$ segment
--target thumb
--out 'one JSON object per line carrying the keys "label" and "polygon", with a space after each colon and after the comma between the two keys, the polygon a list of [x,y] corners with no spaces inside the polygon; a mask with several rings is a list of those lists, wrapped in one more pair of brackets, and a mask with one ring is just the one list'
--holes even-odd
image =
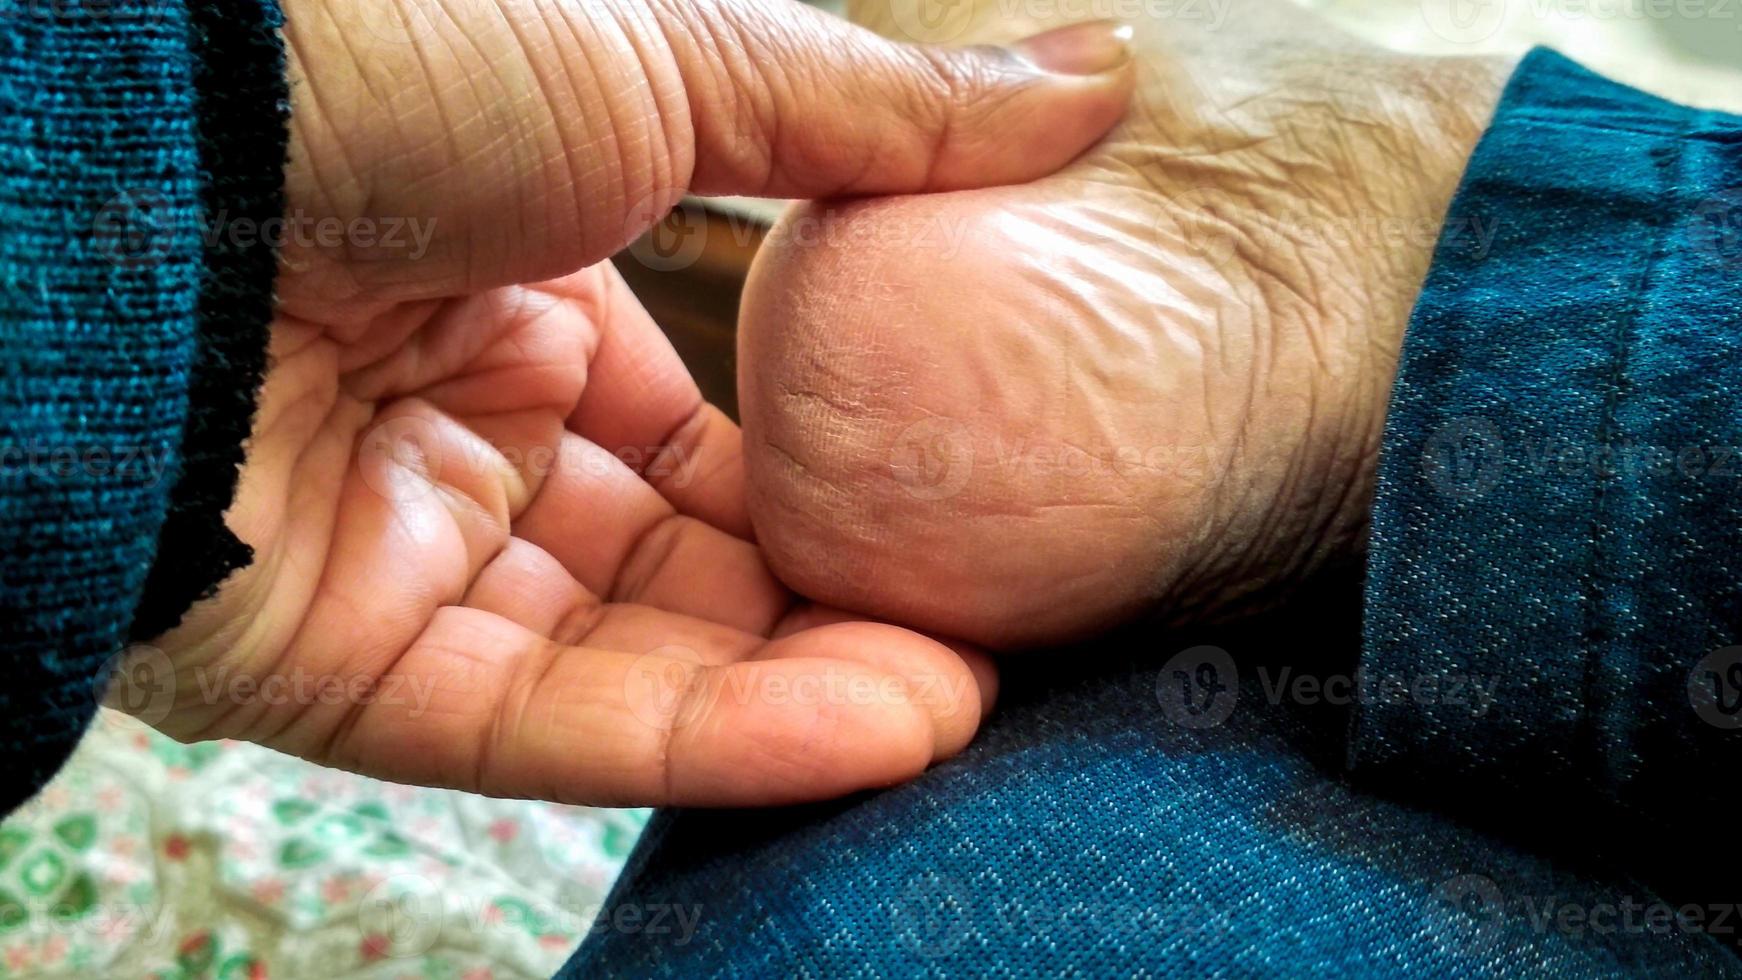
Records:
{"label": "thumb", "polygon": [[943,48],[900,44],[791,0],[442,0],[284,0],[293,96],[288,228],[341,229],[344,235],[287,235],[280,299],[295,312],[317,316],[548,278],[603,260],[635,239],[689,193],[804,197],[955,189],[1035,179],[1065,164],[1121,117],[1135,82],[1122,27],[1105,21],[1076,25],[1003,48]]}
{"label": "thumb", "polygon": [[1127,45],[1131,28],[1106,20],[1069,25],[1002,48],[925,46],[898,43],[815,10],[780,0],[739,0],[722,4],[687,4],[661,25],[683,79],[695,162],[688,189],[694,193],[813,198],[837,195],[942,191],[1025,181],[1046,175],[1074,158],[1105,133],[1124,113],[1134,82]]}

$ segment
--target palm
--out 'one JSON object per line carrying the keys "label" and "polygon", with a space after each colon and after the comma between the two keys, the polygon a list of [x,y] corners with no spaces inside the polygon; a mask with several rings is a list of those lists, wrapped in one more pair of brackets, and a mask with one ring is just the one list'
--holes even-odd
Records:
{"label": "palm", "polygon": [[[600,802],[797,798],[894,780],[961,746],[979,720],[980,698],[964,664],[945,647],[907,632],[799,606],[769,575],[747,533],[737,429],[702,401],[670,349],[607,265],[551,282],[388,308],[368,317],[321,322],[283,313],[274,324],[273,359],[231,527],[256,550],[256,561],[163,641],[176,662],[179,703],[163,727],[182,738],[240,737],[387,778],[502,794]],[[799,706],[767,695],[803,677],[886,681],[890,673],[957,696],[944,724],[913,726],[917,688]]]}
{"label": "palm", "polygon": [[[776,0],[425,3],[286,0],[284,34],[293,103],[285,196],[293,226],[345,228],[339,240],[291,237],[281,250],[272,366],[229,524],[257,558],[160,640],[176,680],[151,719],[180,737],[239,736],[390,778],[516,795],[599,802],[769,803],[828,796],[905,779],[967,742],[991,693],[984,663],[917,634],[798,604],[772,580],[749,536],[738,429],[703,403],[671,349],[602,261],[688,193],[813,196],[942,190],[1035,178],[1075,156],[1123,112],[1131,73],[1117,67],[1078,77],[1040,73],[996,52],[923,52],[884,42],[807,6]],[[429,233],[412,246],[386,229],[409,222]]]}

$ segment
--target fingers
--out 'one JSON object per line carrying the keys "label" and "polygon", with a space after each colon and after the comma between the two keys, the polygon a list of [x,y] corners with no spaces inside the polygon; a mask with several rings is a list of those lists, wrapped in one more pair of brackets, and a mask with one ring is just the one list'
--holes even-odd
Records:
{"label": "fingers", "polygon": [[942,640],[929,644],[913,644],[909,630],[864,621],[840,610],[807,604],[781,617],[770,638],[671,610],[669,605],[606,604],[570,577],[550,553],[515,537],[482,572],[464,599],[464,606],[498,615],[561,644],[641,654],[665,647],[681,648],[703,665],[722,665],[748,659],[767,659],[781,655],[780,640],[821,627],[839,625],[830,654],[906,679],[912,699],[932,711],[940,754],[952,754],[965,745],[992,706],[997,686],[996,669],[987,654],[966,644]]}
{"label": "fingers", "polygon": [[[944,638],[932,637],[947,648],[971,671],[980,700],[980,716],[982,720],[990,713],[995,703],[999,687],[997,668],[991,657],[981,649],[965,642]],[[821,626],[838,623],[864,623],[862,618],[836,608],[810,603],[802,603],[783,616],[770,636],[777,639]]]}
{"label": "fingers", "polygon": [[548,551],[584,587],[612,601],[651,604],[722,622],[753,633],[765,634],[790,603],[790,595],[770,573],[754,545],[704,522],[682,515],[618,458],[569,433],[558,448],[558,461],[525,512],[515,521],[514,534]]}
{"label": "fingers", "polygon": [[1024,181],[1048,174],[1081,153],[1121,117],[1132,88],[1126,29],[1106,20],[1077,25],[1007,48],[949,48],[899,44],[789,0],[728,0],[714,3],[654,4],[652,10],[682,74],[694,151],[692,192],[803,197],[948,190]]}
{"label": "fingers", "polygon": [[517,536],[484,568],[461,602],[465,607],[496,614],[556,643],[639,654],[669,644],[696,651],[702,663],[729,663],[744,659],[767,641],[764,637],[727,625],[664,608],[622,603],[606,603],[570,576],[557,559],[544,550]]}
{"label": "fingers", "polygon": [[[753,660],[710,664],[702,652],[669,643],[639,654],[560,645],[488,612],[444,608],[392,671],[408,694],[362,704],[326,746],[325,761],[398,780],[459,788],[495,795],[614,805],[768,805],[826,798],[909,779],[965,741],[979,717],[971,672],[943,647],[921,636],[889,627],[828,626],[772,642]],[[960,699],[944,713],[926,703],[944,697],[940,690]],[[865,665],[865,647],[875,647],[880,668]],[[928,692],[915,679],[942,670]]]}
{"label": "fingers", "polygon": [[737,426],[717,409],[705,403],[687,367],[613,267],[601,264],[596,317],[601,341],[589,367],[590,380],[568,422],[572,430],[621,458],[679,511],[746,539],[753,535],[746,505],[741,435]]}
{"label": "fingers", "polygon": [[[826,626],[832,627],[839,643],[831,653],[889,673],[901,674],[908,680],[912,698],[932,711],[940,753],[953,754],[965,746],[993,706],[997,691],[996,666],[985,653],[971,646],[930,637],[935,643],[927,650],[899,642],[895,637],[910,631],[885,624],[866,621],[836,610],[810,606],[815,615],[801,614],[784,618],[774,637],[777,641]],[[760,660],[779,644],[772,644],[752,656]],[[801,628],[795,624],[801,620],[809,621]]]}

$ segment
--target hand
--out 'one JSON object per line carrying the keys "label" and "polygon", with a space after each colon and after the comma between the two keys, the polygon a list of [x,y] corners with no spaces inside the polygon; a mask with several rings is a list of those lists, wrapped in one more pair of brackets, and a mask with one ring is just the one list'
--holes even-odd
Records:
{"label": "hand", "polygon": [[[159,642],[175,669],[174,699],[157,724],[182,739],[237,737],[388,779],[578,803],[765,804],[827,796],[906,779],[967,742],[991,697],[992,676],[975,655],[913,633],[800,604],[771,577],[749,537],[738,429],[704,402],[669,345],[603,259],[661,216],[684,192],[818,194],[950,188],[1035,176],[1075,155],[1122,113],[1129,72],[1055,76],[1001,52],[931,52],[887,43],[802,7],[752,0],[710,2],[357,4],[349,0],[286,2],[295,102],[288,188],[292,228],[363,219],[370,241],[294,241],[285,248],[268,375],[238,497],[226,520],[257,557]],[[378,239],[395,222],[429,232],[416,254]]]}
{"label": "hand", "polygon": [[[795,590],[818,599],[998,647],[1032,646],[1082,635],[1142,614],[1202,618],[1267,600],[1322,565],[1357,555],[1363,541],[1383,420],[1404,327],[1461,170],[1511,68],[1504,59],[1428,58],[1388,53],[1344,36],[1281,0],[1237,0],[1223,21],[1145,20],[1134,24],[1140,86],[1131,115],[1102,145],[1056,174],[1025,185],[930,197],[799,206],[772,232],[753,273],[741,321],[741,393],[752,516],[774,571]],[[979,0],[952,25],[962,40],[991,40],[1052,24],[998,19],[1005,5]],[[920,0],[858,5],[874,26],[894,32]]]}

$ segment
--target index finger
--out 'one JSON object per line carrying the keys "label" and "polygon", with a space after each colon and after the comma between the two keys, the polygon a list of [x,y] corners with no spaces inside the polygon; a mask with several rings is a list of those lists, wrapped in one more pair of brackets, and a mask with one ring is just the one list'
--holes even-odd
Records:
{"label": "index finger", "polygon": [[700,519],[741,538],[750,539],[752,532],[746,503],[741,430],[705,399],[674,348],[613,267],[607,263],[600,266],[595,314],[600,340],[589,367],[587,385],[568,423],[570,430],[623,459],[682,514]]}

